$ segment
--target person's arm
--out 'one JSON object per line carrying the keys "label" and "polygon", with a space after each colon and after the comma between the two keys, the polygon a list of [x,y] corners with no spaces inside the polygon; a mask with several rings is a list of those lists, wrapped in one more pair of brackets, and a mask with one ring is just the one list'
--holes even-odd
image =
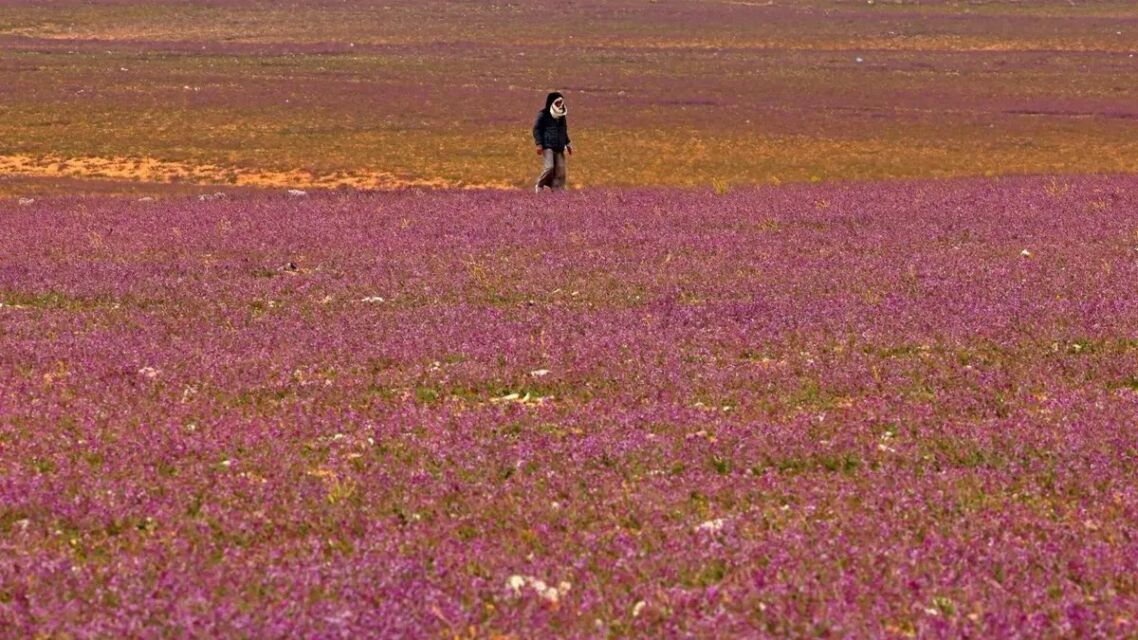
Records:
{"label": "person's arm", "polygon": [[566,149],[571,156],[573,152],[571,140],[569,137],[567,120],[567,116],[563,117],[565,129]]}
{"label": "person's arm", "polygon": [[533,127],[533,136],[535,144],[539,153],[541,153],[543,144],[541,134],[543,114],[539,113]]}

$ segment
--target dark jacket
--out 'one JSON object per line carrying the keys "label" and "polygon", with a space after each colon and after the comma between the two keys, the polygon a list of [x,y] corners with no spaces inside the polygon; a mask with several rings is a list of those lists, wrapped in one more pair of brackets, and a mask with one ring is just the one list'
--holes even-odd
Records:
{"label": "dark jacket", "polygon": [[555,118],[550,114],[549,109],[555,99],[562,96],[558,93],[552,93],[547,96],[546,107],[539,112],[533,128],[534,143],[545,149],[551,149],[555,151],[562,151],[571,144],[568,132],[567,117]]}

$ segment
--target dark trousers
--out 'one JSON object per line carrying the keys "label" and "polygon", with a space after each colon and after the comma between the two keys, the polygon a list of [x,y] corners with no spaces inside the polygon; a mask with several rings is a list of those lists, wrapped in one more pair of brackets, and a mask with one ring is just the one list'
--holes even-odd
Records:
{"label": "dark trousers", "polygon": [[537,180],[535,187],[535,192],[540,192],[543,187],[548,187],[555,192],[565,188],[566,180],[566,163],[564,150],[558,151],[546,148],[543,152],[543,169]]}

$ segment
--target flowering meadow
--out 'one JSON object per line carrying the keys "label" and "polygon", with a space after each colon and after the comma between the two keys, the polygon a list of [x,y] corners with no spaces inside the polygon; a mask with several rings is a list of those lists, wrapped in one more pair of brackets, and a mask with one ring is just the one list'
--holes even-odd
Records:
{"label": "flowering meadow", "polygon": [[1138,177],[1081,177],[829,184],[732,191],[604,190],[545,197],[506,192],[325,193],[138,202],[96,197],[0,202],[0,637],[415,637],[438,638],[819,636],[824,637],[1134,637],[1138,624]]}

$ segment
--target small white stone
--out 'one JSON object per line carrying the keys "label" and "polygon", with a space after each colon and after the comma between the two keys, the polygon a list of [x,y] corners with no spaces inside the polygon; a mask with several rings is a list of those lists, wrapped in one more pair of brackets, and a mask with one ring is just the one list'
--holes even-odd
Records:
{"label": "small white stone", "polygon": [[529,375],[533,377],[542,377],[547,375],[551,372],[547,369],[538,369],[529,372]]}
{"label": "small white stone", "polygon": [[632,617],[637,618],[646,606],[646,602],[642,600],[636,603],[633,607],[632,612]]}
{"label": "small white stone", "polygon": [[697,530],[710,532],[712,533],[720,531],[725,526],[725,521],[722,517],[717,519],[706,521],[700,524],[697,528]]}
{"label": "small white stone", "polygon": [[520,595],[521,589],[526,585],[526,578],[520,575],[511,575],[506,582],[506,586],[513,591],[515,595]]}

